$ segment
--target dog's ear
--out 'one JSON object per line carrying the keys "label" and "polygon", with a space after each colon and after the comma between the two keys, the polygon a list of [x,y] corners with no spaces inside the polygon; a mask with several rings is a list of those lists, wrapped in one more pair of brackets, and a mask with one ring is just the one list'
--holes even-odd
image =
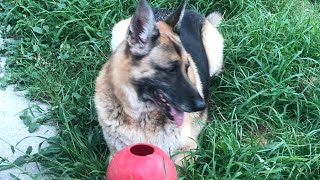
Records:
{"label": "dog's ear", "polygon": [[148,54],[152,48],[154,43],[155,36],[159,36],[159,31],[157,30],[155,25],[156,23],[152,10],[148,3],[144,0],[140,0],[135,11],[135,13],[132,18],[129,27],[128,34],[128,38],[127,40],[131,53],[136,56],[144,56]]}
{"label": "dog's ear", "polygon": [[183,17],[185,12],[186,4],[186,0],[182,0],[179,6],[165,21],[166,23],[172,27],[175,32],[179,33],[180,28]]}

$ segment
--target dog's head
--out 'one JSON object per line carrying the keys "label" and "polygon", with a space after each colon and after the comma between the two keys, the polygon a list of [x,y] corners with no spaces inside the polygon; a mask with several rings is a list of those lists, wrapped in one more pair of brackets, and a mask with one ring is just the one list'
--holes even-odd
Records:
{"label": "dog's head", "polygon": [[179,32],[180,25],[185,9],[185,1],[183,1],[177,10],[173,13],[164,21],[156,22],[152,10],[149,5],[145,0],[140,0],[136,9],[134,16],[131,18],[124,50],[126,55],[130,61],[130,81],[133,85],[139,100],[145,102],[151,102],[161,109],[168,118],[175,121],[178,125],[182,125],[184,112],[194,112],[202,110],[206,108],[206,103],[190,80],[189,60],[189,56],[183,47],[176,32]]}

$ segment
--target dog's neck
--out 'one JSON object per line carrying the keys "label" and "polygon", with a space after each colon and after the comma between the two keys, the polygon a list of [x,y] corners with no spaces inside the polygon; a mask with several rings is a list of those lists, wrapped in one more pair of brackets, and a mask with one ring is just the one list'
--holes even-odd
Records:
{"label": "dog's neck", "polygon": [[[146,102],[140,101],[136,93],[137,92],[132,89],[127,87],[122,87],[121,90],[119,89],[115,92],[114,96],[118,104],[119,104],[126,116],[129,121],[139,122],[146,121],[146,123],[151,119],[156,119],[159,121],[164,121],[166,118],[158,107],[154,103],[150,102]],[[124,94],[126,94],[126,98],[124,98]],[[120,95],[121,97],[118,96]]]}
{"label": "dog's neck", "polygon": [[121,101],[120,99],[124,100],[123,99],[118,97],[114,94],[114,100],[123,114],[123,120],[117,119],[126,123],[129,123],[138,124],[143,127],[144,126],[148,125],[150,127],[162,125],[164,125],[168,120],[164,114],[162,112],[156,105],[151,102],[144,102],[138,101],[134,103],[129,101],[134,99],[136,99],[132,97],[128,97],[128,101]]}
{"label": "dog's neck", "polygon": [[[129,61],[124,60],[124,58],[120,56],[115,56],[110,59],[106,68],[106,77],[108,77],[107,82],[106,82],[112,90],[113,94],[109,94],[110,98],[121,108],[121,112],[125,113],[126,121],[141,122],[146,121],[147,123],[149,118],[153,120],[157,119],[158,123],[162,123],[167,121],[166,117],[158,107],[158,106],[151,102],[141,101],[134,86],[131,83],[127,73],[130,70],[126,68],[131,67],[128,65]],[[121,68],[110,68],[113,66],[121,66]],[[120,69],[123,71],[113,71],[113,69]]]}

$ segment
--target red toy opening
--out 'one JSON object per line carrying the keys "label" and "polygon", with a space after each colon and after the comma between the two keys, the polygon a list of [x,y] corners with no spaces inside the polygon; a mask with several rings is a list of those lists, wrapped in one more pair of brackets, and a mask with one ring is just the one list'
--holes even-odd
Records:
{"label": "red toy opening", "polygon": [[130,151],[131,153],[138,156],[145,156],[153,154],[154,150],[153,147],[146,145],[136,145],[132,147],[131,146]]}

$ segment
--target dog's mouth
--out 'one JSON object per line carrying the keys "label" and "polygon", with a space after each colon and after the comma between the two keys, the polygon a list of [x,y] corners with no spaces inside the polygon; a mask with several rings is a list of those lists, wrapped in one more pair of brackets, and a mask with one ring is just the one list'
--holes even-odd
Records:
{"label": "dog's mouth", "polygon": [[184,116],[184,112],[177,107],[171,104],[162,93],[158,91],[154,91],[153,94],[154,98],[156,103],[169,119],[174,121],[175,122],[177,126],[181,126],[183,123]]}

